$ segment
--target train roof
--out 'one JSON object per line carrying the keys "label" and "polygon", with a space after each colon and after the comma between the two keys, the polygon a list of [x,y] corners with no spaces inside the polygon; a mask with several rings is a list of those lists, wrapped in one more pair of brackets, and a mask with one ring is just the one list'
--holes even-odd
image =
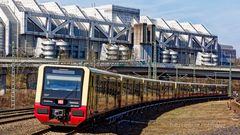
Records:
{"label": "train roof", "polygon": [[198,83],[182,82],[168,81],[162,80],[158,80],[146,78],[137,77],[126,75],[115,73],[99,69],[95,68],[92,68],[83,66],[79,66],[63,65],[51,65],[45,64],[40,66],[59,67],[68,67],[75,68],[73,67],[78,68],[87,68],[91,71],[90,72],[98,74],[102,74],[112,76],[117,77],[121,79],[132,79],[139,80],[145,82],[145,81],[148,82],[154,82],[165,83],[180,84],[193,85],[210,86],[217,86],[221,87],[224,86],[228,86],[225,84],[212,84],[202,83]]}

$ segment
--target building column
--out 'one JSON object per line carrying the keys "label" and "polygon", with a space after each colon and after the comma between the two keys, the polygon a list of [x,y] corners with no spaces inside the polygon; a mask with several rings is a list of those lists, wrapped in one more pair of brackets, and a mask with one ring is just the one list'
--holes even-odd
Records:
{"label": "building column", "polygon": [[192,49],[193,47],[193,40],[192,42],[193,38],[192,35],[189,35],[188,38],[188,48]]}
{"label": "building column", "polygon": [[174,36],[175,40],[175,46],[178,47],[179,47],[179,34],[177,34]]}

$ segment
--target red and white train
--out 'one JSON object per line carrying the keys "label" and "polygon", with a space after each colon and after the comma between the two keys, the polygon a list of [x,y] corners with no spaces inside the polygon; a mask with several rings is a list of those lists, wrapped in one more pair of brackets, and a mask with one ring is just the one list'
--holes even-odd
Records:
{"label": "red and white train", "polygon": [[139,104],[167,99],[174,99],[191,97],[227,95],[227,85],[213,84],[204,84],[192,83],[178,82],[155,80],[150,79],[127,76],[91,68],[78,66],[52,65],[43,65],[39,67],[37,87],[34,111],[35,116],[41,123],[54,126],[77,126],[88,119],[100,114],[125,107]]}

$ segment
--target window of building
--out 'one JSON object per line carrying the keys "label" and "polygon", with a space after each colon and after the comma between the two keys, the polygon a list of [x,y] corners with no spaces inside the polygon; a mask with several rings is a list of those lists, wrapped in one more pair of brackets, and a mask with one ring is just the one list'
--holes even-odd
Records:
{"label": "window of building", "polygon": [[86,55],[85,51],[80,51],[79,56],[80,59],[85,59]]}

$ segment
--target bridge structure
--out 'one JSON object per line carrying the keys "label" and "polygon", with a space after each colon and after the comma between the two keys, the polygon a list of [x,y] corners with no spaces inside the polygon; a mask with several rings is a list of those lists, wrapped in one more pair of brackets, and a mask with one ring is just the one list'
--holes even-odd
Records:
{"label": "bridge structure", "polygon": [[[212,78],[225,79],[229,79],[230,73],[230,68],[228,67],[208,67],[189,65],[190,66],[182,65],[172,65],[164,64],[161,64],[157,65],[157,73],[158,77],[165,75],[170,76],[176,76],[176,74],[183,76],[201,78]],[[128,73],[132,73],[138,75],[145,75],[148,73],[147,71],[149,67],[146,65],[140,65],[142,66],[136,65],[126,65],[118,66],[112,66],[111,69],[112,71],[125,74]],[[234,79],[240,79],[240,70],[236,68],[232,68],[231,70],[232,73],[231,78]]]}
{"label": "bridge structure", "polygon": [[[66,64],[77,65],[96,66],[100,68],[105,68],[110,71],[120,73],[126,74],[147,75],[148,73],[149,64],[143,61],[114,61],[110,62],[98,61],[94,64],[84,60],[68,59],[64,60],[54,59],[45,59],[31,58],[33,59],[25,58],[17,58],[16,63],[19,68],[23,67],[28,68],[37,67],[43,64]],[[169,64],[157,63],[157,75],[159,76],[163,75],[176,76],[176,74],[183,76],[194,77],[207,77],[223,79],[228,79],[229,77],[230,71],[230,67],[225,67],[227,66],[221,67],[222,66],[214,67],[199,66],[193,65]],[[6,67],[11,67],[12,59],[14,58],[0,58],[0,62],[2,66],[2,71],[3,75]],[[231,78],[234,79],[240,79],[240,69],[232,67],[231,66],[232,73]],[[36,69],[35,70],[29,71],[27,71],[32,73],[37,72]]]}
{"label": "bridge structure", "polygon": [[[37,75],[38,67],[43,64],[55,64],[72,65],[87,66],[94,67],[106,70],[117,73],[124,74],[141,77],[149,77],[149,68],[153,68],[154,67],[143,61],[110,61],[106,62],[102,61],[96,61],[95,63],[87,61],[82,60],[70,59],[52,59],[26,58],[0,58],[1,68],[0,72],[1,76],[0,75],[0,80],[3,85],[0,87],[0,93],[6,93],[1,91],[6,91],[7,81],[10,78],[7,78],[7,74],[10,74],[9,70],[12,66],[13,59],[16,59],[14,60],[16,67],[16,75],[15,77],[21,74],[26,74],[26,80],[27,84],[26,84],[29,88],[33,89],[35,88],[31,86],[35,86],[37,81]],[[240,79],[240,69],[227,67],[211,67],[191,65],[171,64],[167,64],[157,63],[156,67],[157,79],[169,80],[173,80],[177,81],[183,78],[193,79],[192,82],[197,82],[195,78],[205,78],[210,79],[216,83],[218,79],[222,79],[220,83],[225,84],[231,85],[232,80],[236,80]]]}

